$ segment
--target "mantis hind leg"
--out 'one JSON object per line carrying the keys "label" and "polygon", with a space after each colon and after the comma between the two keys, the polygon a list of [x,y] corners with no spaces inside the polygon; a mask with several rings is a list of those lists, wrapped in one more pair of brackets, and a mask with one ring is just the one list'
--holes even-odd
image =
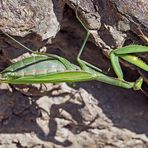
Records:
{"label": "mantis hind leg", "polygon": [[15,39],[10,35],[5,32],[2,33],[4,34],[15,42],[19,44],[21,46],[27,50],[32,53],[36,53],[37,52],[33,52],[35,51],[27,47]]}
{"label": "mantis hind leg", "polygon": [[87,30],[87,28],[81,20],[78,15],[77,10],[78,12],[78,8],[77,6],[76,10],[75,14],[76,12],[76,17],[84,28],[85,28],[86,32],[86,35],[84,39],[78,54],[77,56],[77,60],[80,66],[84,68],[83,69],[87,68],[84,66],[86,65],[98,71],[102,72],[102,70],[95,66],[85,61],[80,59],[80,55],[81,56],[83,51],[85,47],[87,42],[90,35],[90,32],[88,28]]}

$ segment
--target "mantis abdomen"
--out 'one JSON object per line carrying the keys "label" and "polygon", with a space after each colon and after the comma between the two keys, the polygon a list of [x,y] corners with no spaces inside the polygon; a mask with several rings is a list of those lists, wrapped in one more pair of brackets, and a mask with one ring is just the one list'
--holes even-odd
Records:
{"label": "mantis abdomen", "polygon": [[1,77],[1,82],[4,82],[14,84],[24,84],[41,83],[45,83],[64,82],[76,82],[90,80],[94,79],[94,77],[92,77],[92,74],[81,69],[78,66],[71,63],[65,59],[62,58],[57,56],[53,58],[52,56],[44,55],[39,55],[34,54],[33,56],[26,58],[23,59],[13,64],[0,73]]}
{"label": "mantis abdomen", "polygon": [[6,78],[7,77],[20,78],[18,77],[31,76],[42,75],[54,72],[62,72],[66,70],[66,67],[59,61],[55,59],[53,59],[45,55],[36,55],[26,58],[23,59],[13,64],[7,68],[3,71],[1,72],[1,76]]}

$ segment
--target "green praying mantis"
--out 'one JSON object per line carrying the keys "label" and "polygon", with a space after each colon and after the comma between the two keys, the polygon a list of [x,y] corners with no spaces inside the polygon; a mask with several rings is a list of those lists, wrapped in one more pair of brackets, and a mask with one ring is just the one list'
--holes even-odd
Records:
{"label": "green praying mantis", "polygon": [[114,70],[117,76],[117,78],[111,77],[104,74],[103,74],[101,70],[93,65],[85,61],[80,58],[90,35],[90,31],[87,29],[78,16],[77,11],[76,9],[76,16],[77,18],[86,30],[86,35],[79,52],[77,56],[77,61],[79,65],[75,65],[64,58],[53,54],[41,53],[35,52],[28,48],[23,45],[12,37],[6,33],[3,33],[19,44],[31,52],[32,52],[32,55],[17,62],[8,67],[1,72],[0,73],[0,82],[2,82],[12,84],[25,84],[44,83],[67,82],[76,82],[96,80],[102,82],[112,85],[118,86],[121,87],[128,89],[141,90],[143,79],[144,78],[140,77],[135,81],[137,82],[129,82],[123,79],[123,73],[119,62],[119,58],[121,58],[126,61],[131,63],[140,68],[146,71],[148,71],[148,65],[143,61],[135,56],[134,55],[130,55],[131,53],[148,52],[148,47],[139,45],[131,45],[111,51],[109,55]]}

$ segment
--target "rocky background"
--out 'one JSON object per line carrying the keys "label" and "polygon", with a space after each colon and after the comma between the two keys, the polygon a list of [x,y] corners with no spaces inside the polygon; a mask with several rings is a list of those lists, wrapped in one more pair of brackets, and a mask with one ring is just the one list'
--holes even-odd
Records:
{"label": "rocky background", "polygon": [[[72,147],[123,148],[144,148],[148,147],[148,101],[146,96],[141,92],[135,92],[131,90],[127,90],[98,82],[93,81],[89,82],[77,83],[68,85],[64,83],[60,84],[32,85],[16,85],[0,84],[0,148],[24,148],[28,147],[31,148]],[[30,1],[18,0],[1,0],[0,7],[0,69],[2,70],[11,63],[29,55],[25,49],[2,33],[4,32],[8,33],[23,44],[34,50],[38,50],[56,54],[66,58],[76,64],[76,56],[80,48],[86,32],[80,23],[76,18],[75,11],[78,4],[78,13],[81,19],[84,23],[91,31],[91,35],[82,58],[99,67],[108,75],[114,76],[107,54],[109,49],[113,49],[130,44],[138,44],[147,45],[148,41],[148,4],[147,0],[59,0],[34,0]],[[147,82],[147,74],[126,63],[122,62],[124,73],[127,80],[134,81],[139,75],[139,71],[143,76]],[[144,61],[148,62],[148,54],[144,53],[139,55]],[[144,88],[146,91],[147,87],[145,82]]]}

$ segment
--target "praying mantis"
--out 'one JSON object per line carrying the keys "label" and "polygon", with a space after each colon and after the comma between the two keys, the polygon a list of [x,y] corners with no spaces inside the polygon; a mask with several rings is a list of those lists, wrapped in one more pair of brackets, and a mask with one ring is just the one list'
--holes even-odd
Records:
{"label": "praying mantis", "polygon": [[148,47],[140,45],[131,45],[114,50],[111,51],[109,55],[114,70],[117,76],[117,78],[111,77],[106,75],[102,73],[100,69],[89,63],[85,61],[80,58],[90,35],[90,31],[87,29],[78,16],[77,12],[77,8],[76,10],[76,16],[82,25],[86,30],[86,35],[79,52],[77,56],[77,61],[79,65],[75,65],[64,58],[57,55],[52,54],[42,53],[35,52],[30,49],[29,49],[20,43],[12,37],[6,33],[3,33],[6,35],[29,51],[33,53],[32,54],[31,56],[23,59],[11,65],[5,69],[1,72],[0,73],[0,82],[12,84],[29,84],[40,83],[38,84],[44,83],[67,82],[74,82],[89,81],[94,80],[117,86],[122,87],[127,89],[140,90],[143,82],[143,78],[139,77],[136,81],[137,82],[129,82],[125,80],[124,79],[122,70],[119,62],[119,58],[121,58],[126,61],[131,63],[140,68],[146,71],[148,71],[148,65],[143,61],[135,56],[134,55],[130,55],[128,54],[135,53],[144,52],[148,52]]}

